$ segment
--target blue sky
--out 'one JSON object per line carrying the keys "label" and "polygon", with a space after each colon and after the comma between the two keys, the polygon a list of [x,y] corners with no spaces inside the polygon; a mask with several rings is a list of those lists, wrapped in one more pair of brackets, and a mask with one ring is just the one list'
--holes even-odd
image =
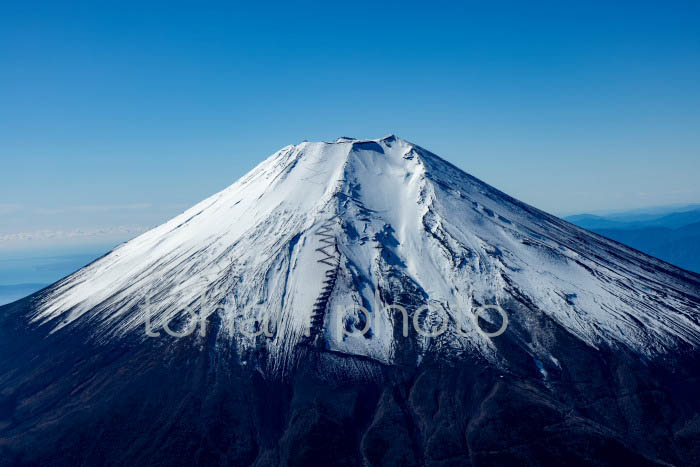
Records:
{"label": "blue sky", "polygon": [[462,4],[446,2],[348,2],[344,6],[310,2],[250,3],[124,2],[5,2],[0,15],[0,250],[113,242],[159,223],[230,184],[275,150],[303,140],[332,140],[339,136],[373,138],[393,133],[428,148],[479,178],[533,205],[558,214],[700,201],[700,4],[696,2],[477,2]]}

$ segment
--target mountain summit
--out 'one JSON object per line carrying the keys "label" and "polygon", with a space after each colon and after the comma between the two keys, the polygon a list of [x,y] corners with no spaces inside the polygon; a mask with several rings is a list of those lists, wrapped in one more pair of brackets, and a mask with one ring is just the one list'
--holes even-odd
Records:
{"label": "mountain summit", "polygon": [[0,310],[0,453],[11,465],[101,463],[126,465],[150,463],[159,455],[165,465],[482,465],[572,463],[694,464],[699,455],[698,350],[700,346],[700,277],[580,228],[510,197],[422,148],[392,135],[377,140],[342,139],[284,147],[229,187],[40,292]]}
{"label": "mountain summit", "polygon": [[[109,254],[51,287],[42,297],[32,321],[47,324],[55,331],[84,322],[97,323],[92,331],[106,339],[130,333],[143,334],[147,310],[154,331],[166,323],[193,320],[189,307],[208,316],[218,310],[223,341],[234,340],[239,351],[263,345],[274,360],[280,360],[311,333],[327,349],[393,363],[403,347],[393,334],[404,317],[382,311],[390,305],[401,304],[409,315],[424,306],[418,321],[425,335],[446,324],[446,331],[432,341],[419,334],[413,344],[415,364],[426,351],[475,352],[497,361],[496,347],[471,318],[478,306],[497,305],[505,309],[513,332],[539,360],[557,359],[540,330],[542,320],[551,320],[594,348],[602,343],[630,348],[646,357],[699,345],[698,277],[579,228],[515,200],[421,148],[391,135],[377,141],[341,138],[331,143],[303,143],[281,149],[231,186],[166,223],[115,249]],[[265,339],[252,338],[236,331],[257,317],[268,321]],[[369,331],[358,336],[367,323],[369,316]]]}

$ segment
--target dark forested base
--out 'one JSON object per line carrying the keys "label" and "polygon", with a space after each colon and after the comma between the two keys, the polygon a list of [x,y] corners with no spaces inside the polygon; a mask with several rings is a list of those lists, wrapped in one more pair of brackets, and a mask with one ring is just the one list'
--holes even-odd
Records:
{"label": "dark forested base", "polygon": [[[47,335],[44,329],[29,329],[22,317],[31,300],[0,308],[0,465],[316,465],[449,466],[474,465],[699,465],[700,433],[698,366],[693,356],[676,356],[669,362],[645,362],[624,351],[594,350],[557,329],[560,372],[549,369],[546,379],[537,367],[518,357],[517,345],[502,341],[502,351],[511,369],[503,371],[469,357],[448,361],[429,358],[417,368],[386,365],[305,348],[295,369],[284,379],[264,377],[254,364],[242,365],[234,348],[225,353],[216,343],[216,331],[197,344],[190,339],[102,345],[93,344],[77,331]],[[347,377],[339,370],[349,365],[364,368],[365,377]]]}

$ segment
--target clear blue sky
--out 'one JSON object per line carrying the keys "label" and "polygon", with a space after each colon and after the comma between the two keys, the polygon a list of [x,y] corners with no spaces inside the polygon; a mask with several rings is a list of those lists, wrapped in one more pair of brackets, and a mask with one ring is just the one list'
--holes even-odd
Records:
{"label": "clear blue sky", "polygon": [[86,238],[101,229],[113,235],[154,225],[232,183],[277,148],[304,140],[332,140],[341,135],[370,139],[393,133],[430,149],[470,173],[520,199],[557,214],[700,201],[700,2],[475,2],[462,5],[443,2],[348,3],[344,6],[304,2],[264,3],[260,5],[166,2],[4,2],[0,16],[0,234],[39,239],[82,229]]}

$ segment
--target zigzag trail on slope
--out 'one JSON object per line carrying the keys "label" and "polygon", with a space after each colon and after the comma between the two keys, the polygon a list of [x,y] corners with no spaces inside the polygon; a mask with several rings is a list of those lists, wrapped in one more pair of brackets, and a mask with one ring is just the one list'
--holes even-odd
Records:
{"label": "zigzag trail on slope", "polygon": [[[315,313],[312,338],[333,352],[367,357],[386,363],[395,362],[402,343],[396,340],[394,317],[381,312],[384,306],[401,300],[412,305],[431,304],[449,318],[449,331],[434,341],[415,337],[419,355],[433,350],[450,353],[471,352],[493,361],[497,360],[495,343],[481,334],[468,317],[480,304],[523,305],[517,310],[509,310],[512,329],[539,359],[556,358],[556,352],[541,334],[541,319],[551,320],[590,346],[624,346],[647,357],[700,346],[700,277],[584,230],[509,197],[414,144],[392,136],[374,140],[341,139],[328,143],[303,143],[281,149],[235,183],[159,227],[154,228],[48,288],[30,318],[55,333],[72,326],[88,326],[97,340],[119,339],[127,335],[143,336],[145,316],[144,296],[149,298],[151,319],[155,328],[174,318],[187,319],[186,307],[213,309],[234,302],[233,312],[222,315],[224,333],[218,345],[234,344],[241,352],[263,345],[273,360],[280,361],[304,341],[311,313]],[[345,320],[336,314],[356,306],[366,306],[373,318],[372,332],[364,336],[345,336],[334,326],[321,325]],[[237,323],[253,315],[253,309],[265,312],[274,323],[274,336],[262,342],[236,332]],[[334,254],[327,252],[332,237],[324,237],[330,219],[334,219]],[[438,326],[441,313],[427,312],[422,325]],[[329,275],[331,256],[337,257],[336,270]]]}

